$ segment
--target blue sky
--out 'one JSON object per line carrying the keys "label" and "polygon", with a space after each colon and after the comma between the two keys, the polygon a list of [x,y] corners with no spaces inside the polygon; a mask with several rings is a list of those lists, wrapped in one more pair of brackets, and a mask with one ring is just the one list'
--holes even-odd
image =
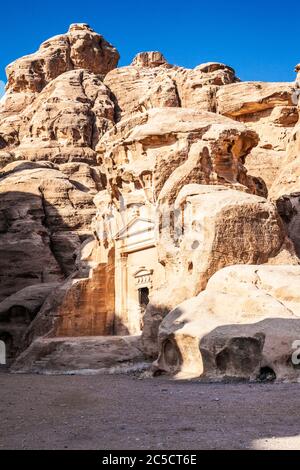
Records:
{"label": "blue sky", "polygon": [[241,0],[237,1],[181,0],[151,1],[121,0],[79,0],[65,1],[15,0],[1,3],[1,17],[0,36],[1,40],[0,69],[0,80],[5,81],[5,66],[16,58],[35,51],[42,41],[56,34],[66,32],[70,23],[77,22],[87,22],[98,32],[117,47],[121,55],[120,65],[128,65],[137,52],[148,50],[161,50],[169,62],[191,68],[206,61],[220,61],[233,66],[241,80],[292,81],[295,77],[293,71],[294,65],[300,62],[299,24],[300,12],[300,1]]}

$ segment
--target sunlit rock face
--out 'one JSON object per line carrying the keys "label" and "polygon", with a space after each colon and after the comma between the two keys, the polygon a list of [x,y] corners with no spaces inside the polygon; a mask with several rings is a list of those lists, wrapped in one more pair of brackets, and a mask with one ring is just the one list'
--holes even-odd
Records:
{"label": "sunlit rock face", "polygon": [[216,94],[221,86],[239,81],[231,67],[218,63],[209,63],[200,65],[194,69],[187,69],[169,64],[160,52],[145,52],[137,55],[130,66],[115,69],[106,75],[104,82],[110,89],[115,97],[118,107],[118,119],[137,112],[143,112],[150,108],[163,107],[178,107],[191,108],[195,110],[216,111]]}
{"label": "sunlit rock face", "polygon": [[[287,233],[294,243],[298,257],[300,254],[300,237],[299,233],[300,223],[300,172],[299,168],[300,162],[300,119],[298,121],[291,132],[287,148],[286,156],[281,166],[280,170],[276,176],[270,189],[270,198],[276,202],[279,212],[286,225]],[[297,102],[299,111],[300,85],[300,66],[297,64],[296,69],[297,75],[294,87],[294,93],[293,98],[295,105]]]}
{"label": "sunlit rock face", "polygon": [[[160,51],[140,52],[128,66],[117,68],[119,54],[115,48],[86,24],[73,24],[66,34],[56,36],[43,43],[37,52],[17,60],[7,67],[7,91],[0,104],[0,245],[2,263],[0,270],[0,335],[9,338],[12,356],[29,347],[21,362],[23,370],[37,370],[40,356],[54,353],[53,363],[68,368],[68,362],[75,364],[74,354],[87,348],[100,353],[99,364],[109,364],[121,358],[163,357],[160,324],[177,305],[202,294],[215,274],[228,265],[297,265],[299,255],[297,180],[297,169],[298,121],[297,94],[300,84],[256,82],[240,82],[231,66],[215,62],[202,63],[192,70],[170,64]],[[109,339],[98,344],[87,337],[123,337],[109,346]],[[141,339],[127,342],[126,337],[142,335]],[[186,361],[198,364],[192,352]],[[166,344],[167,355],[173,355],[173,349]]]}
{"label": "sunlit rock face", "polygon": [[[107,250],[113,246],[116,248],[116,278],[121,290],[128,289],[129,299],[122,299],[118,321],[129,330],[125,303],[134,304],[131,282],[135,279],[130,273],[131,267],[130,246],[130,222],[141,220],[141,230],[155,231],[152,243],[156,250],[153,259],[157,257],[158,265],[151,268],[154,272],[149,290],[149,304],[143,319],[143,345],[148,354],[153,356],[157,350],[157,325],[166,312],[183,300],[201,291],[213,273],[224,266],[236,263],[264,263],[277,256],[282,249],[285,239],[284,227],[275,206],[259,195],[265,190],[256,179],[248,176],[243,163],[248,154],[257,143],[257,134],[244,125],[220,115],[181,108],[156,108],[123,120],[100,140],[97,149],[101,171],[106,174],[107,188],[94,199],[99,210],[93,224],[100,243],[106,235]],[[141,240],[133,248],[143,259],[147,245]],[[123,226],[128,232],[124,237],[124,246],[119,246],[118,238]],[[147,220],[153,221],[155,227],[147,227]],[[126,266],[123,273],[117,266],[122,263]],[[123,278],[127,279],[126,286],[122,285]]]}
{"label": "sunlit rock face", "polygon": [[299,380],[299,370],[293,358],[300,330],[300,294],[300,266],[232,266],[219,271],[210,280],[205,291],[176,307],[163,321],[159,329],[159,355],[155,365],[156,372],[174,374],[180,377],[202,377],[216,379],[223,377],[265,380]]}
{"label": "sunlit rock face", "polygon": [[92,165],[96,163],[96,156],[95,147],[100,137],[114,125],[114,105],[110,97],[110,92],[97,75],[83,70],[77,70],[64,73],[52,81],[44,88],[31,105],[27,106],[25,110],[12,119],[5,119],[2,129],[3,152],[10,154],[12,160],[29,160],[33,161],[46,160],[58,163],[64,163],[74,161],[81,161]]}
{"label": "sunlit rock face", "polygon": [[285,231],[275,206],[264,198],[229,189],[224,186],[208,186],[192,184],[183,187],[178,196],[175,203],[176,212],[175,231],[170,231],[168,224],[161,229],[157,246],[160,259],[165,267],[167,281],[154,292],[145,315],[143,338],[144,350],[150,357],[155,357],[157,353],[157,337],[159,322],[178,304],[202,291],[213,274],[225,266],[236,264],[292,263],[297,265],[297,259],[293,249],[285,245]]}
{"label": "sunlit rock face", "polygon": [[293,129],[298,119],[298,111],[293,99],[294,87],[294,83],[240,82],[220,89],[217,94],[218,112],[237,120],[246,124],[248,128],[255,130],[259,136],[259,144],[253,150],[247,159],[246,166],[249,172],[255,176],[262,177],[270,189],[277,175],[285,157],[288,143]]}
{"label": "sunlit rock face", "polygon": [[6,70],[8,82],[7,88],[8,92],[13,92],[17,93],[26,92],[35,92],[39,93],[47,84],[58,76],[70,70],[82,69],[100,75],[104,75],[117,66],[119,55],[116,49],[101,36],[95,32],[86,24],[74,24],[70,26],[68,33],[56,36],[42,43],[38,51],[33,54],[23,57],[8,65]]}
{"label": "sunlit rock face", "polygon": [[258,141],[257,134],[249,130],[243,125],[213,113],[196,111],[182,108],[156,108],[121,121],[100,140],[96,148],[98,155],[98,161],[107,177],[108,187],[118,195],[118,182],[121,194],[132,193],[138,189],[143,190],[147,189],[148,199],[153,203],[164,200],[174,201],[181,187],[186,183],[213,184],[223,183],[229,186],[235,186],[239,189],[253,193],[259,192],[260,188],[256,188],[256,181],[249,177],[243,165],[243,160]]}
{"label": "sunlit rock face", "polygon": [[98,139],[104,133],[114,124],[114,105],[111,99],[111,93],[102,81],[105,75],[117,65],[119,57],[117,50],[102,37],[85,24],[72,25],[67,34],[54,37],[43,43],[37,52],[17,60],[7,67],[7,92],[0,106],[0,166],[17,159],[40,160],[49,160],[57,162],[78,161],[85,161],[91,164],[95,162],[95,154],[94,149]]}

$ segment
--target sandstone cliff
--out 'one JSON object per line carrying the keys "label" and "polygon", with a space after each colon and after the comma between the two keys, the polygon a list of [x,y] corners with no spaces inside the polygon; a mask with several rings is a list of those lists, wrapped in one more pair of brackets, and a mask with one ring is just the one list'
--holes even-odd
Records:
{"label": "sandstone cliff", "polygon": [[[117,68],[119,54],[115,48],[86,24],[74,24],[67,32],[43,42],[38,51],[8,65],[6,94],[0,105],[0,331],[0,338],[9,338],[11,357],[32,344],[30,351],[41,353],[44,337],[58,337],[53,347],[65,348],[60,337],[142,334],[143,354],[156,358],[159,351],[158,369],[175,372],[193,367],[200,375],[199,349],[193,347],[189,357],[183,356],[189,347],[180,328],[176,337],[178,309],[170,313],[182,301],[193,331],[191,345],[203,338],[203,327],[196,306],[209,299],[227,284],[227,277],[220,288],[213,281],[224,266],[269,264],[265,267],[234,268],[238,273],[237,286],[246,282],[254,296],[254,271],[260,269],[265,276],[295,279],[300,251],[299,225],[300,221],[298,162],[300,149],[298,99],[300,83],[241,82],[230,66],[212,61],[190,69],[171,65],[159,51],[139,53],[128,66]],[[253,378],[265,364],[283,377],[286,372],[274,367],[273,351],[265,353],[263,341],[251,339],[251,347],[258,348],[265,358],[241,375]],[[232,319],[227,311],[219,315],[218,327],[233,321],[243,325],[247,320],[238,311],[250,299],[241,288],[241,300]],[[262,314],[254,313],[251,324],[269,316],[273,303],[264,303],[270,288],[258,295]],[[276,335],[269,324],[249,329],[249,335],[264,335],[271,343]],[[282,309],[278,325],[287,337],[288,312]],[[239,370],[238,359],[232,358],[234,366],[222,363],[220,373]],[[295,325],[299,300],[293,293],[294,303],[290,313]],[[205,313],[209,326],[211,312],[219,310],[219,298]],[[233,353],[230,329],[225,349],[230,357]],[[219,338],[211,336],[208,347],[210,354]],[[210,374],[215,375],[218,359],[212,357]],[[179,368],[175,352],[182,347],[183,358]]]}

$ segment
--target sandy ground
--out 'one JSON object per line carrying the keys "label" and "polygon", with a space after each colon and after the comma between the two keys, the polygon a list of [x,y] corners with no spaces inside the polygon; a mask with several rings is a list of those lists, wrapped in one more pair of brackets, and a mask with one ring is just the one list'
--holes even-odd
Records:
{"label": "sandy ground", "polygon": [[177,382],[162,378],[140,380],[134,377],[101,375],[95,376],[66,376],[12,375],[0,372],[0,449],[92,449],[111,450],[136,449],[159,450],[228,449],[300,449],[300,403],[299,384],[211,384],[195,382]]}

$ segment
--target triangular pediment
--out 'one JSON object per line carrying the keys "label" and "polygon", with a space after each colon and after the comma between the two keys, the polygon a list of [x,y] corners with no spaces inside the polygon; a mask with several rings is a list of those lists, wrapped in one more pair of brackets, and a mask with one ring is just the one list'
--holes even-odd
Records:
{"label": "triangular pediment", "polygon": [[153,232],[154,228],[154,222],[150,219],[138,217],[136,217],[133,219],[115,235],[115,240],[123,240],[139,234],[150,232]]}

